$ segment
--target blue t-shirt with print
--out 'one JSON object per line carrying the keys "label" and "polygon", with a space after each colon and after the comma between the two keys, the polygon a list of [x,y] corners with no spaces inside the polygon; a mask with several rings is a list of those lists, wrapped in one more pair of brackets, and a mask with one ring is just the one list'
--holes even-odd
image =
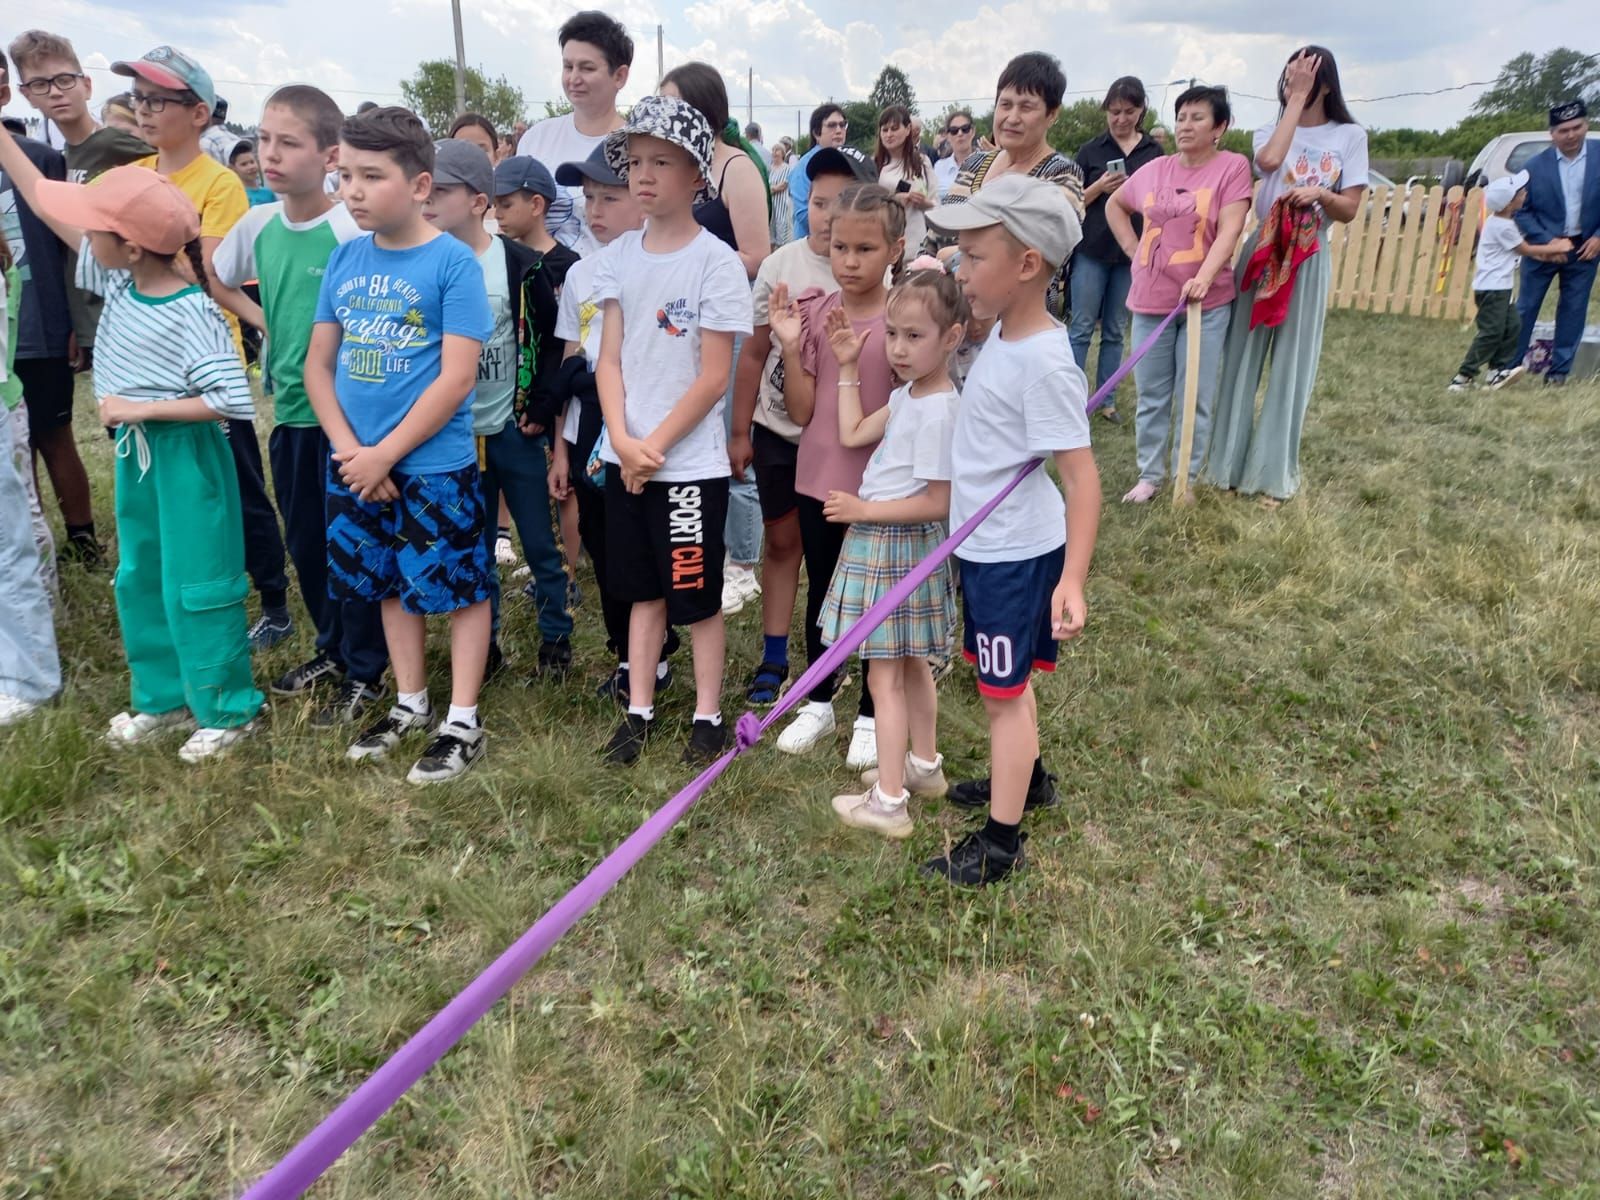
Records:
{"label": "blue t-shirt with print", "polygon": [[[442,234],[419,246],[398,250],[383,249],[370,234],[338,246],[332,253],[322,283],[315,321],[341,325],[342,335],[334,386],[342,411],[362,445],[376,445],[401,422],[426,389],[437,380],[441,367],[443,337],[451,334],[482,341],[491,335],[493,323],[482,272],[470,249],[459,239]],[[441,473],[461,469],[475,460],[472,426],[473,391],[469,391],[446,425],[395,464],[405,474]]]}

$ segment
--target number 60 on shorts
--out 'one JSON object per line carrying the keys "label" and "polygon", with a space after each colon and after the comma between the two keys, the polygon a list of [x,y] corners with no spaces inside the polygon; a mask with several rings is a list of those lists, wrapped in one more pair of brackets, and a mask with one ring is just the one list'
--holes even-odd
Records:
{"label": "number 60 on shorts", "polygon": [[964,657],[977,668],[979,692],[986,696],[999,699],[1014,698],[1026,690],[1032,671],[1054,671],[1058,645],[1052,631],[1051,602],[1064,564],[1064,547],[1031,559],[1012,562],[976,562],[959,559],[964,615]]}

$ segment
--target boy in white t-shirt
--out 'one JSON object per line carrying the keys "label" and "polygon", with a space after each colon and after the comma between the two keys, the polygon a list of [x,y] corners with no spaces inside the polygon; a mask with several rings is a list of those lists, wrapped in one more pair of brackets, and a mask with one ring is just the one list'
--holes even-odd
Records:
{"label": "boy in white t-shirt", "polygon": [[1081,238],[1080,224],[1061,188],[1029,176],[1007,175],[991,181],[966,204],[930,209],[928,222],[960,237],[959,277],[975,314],[997,316],[999,322],[968,374],[956,420],[955,446],[983,448],[982,454],[956,454],[951,484],[950,526],[957,529],[1033,459],[1054,458],[1067,501],[1042,467],[1027,477],[957,550],[965,612],[964,655],[977,666],[979,690],[990,722],[992,777],[951,789],[953,804],[988,808],[988,823],[924,866],[923,872],[967,887],[995,883],[1024,862],[1020,824],[1025,810],[1055,803],[1055,792],[1039,758],[1037,707],[1030,680],[1033,670],[1054,670],[1058,642],[1080,635],[1087,619],[1084,588],[1097,531],[1101,501],[1100,480],[1090,446],[1086,380],[1075,360],[1067,331],[1046,309],[1046,288]]}
{"label": "boy in white t-shirt", "polygon": [[723,753],[728,740],[719,705],[726,646],[722,613],[723,531],[729,496],[729,466],[721,405],[731,368],[734,335],[752,332],[749,282],[737,254],[697,223],[693,207],[716,194],[710,181],[713,132],[700,111],[673,97],[647,96],[634,106],[625,125],[605,141],[606,162],[627,182],[649,223],[645,231],[625,233],[603,254],[594,294],[605,312],[596,382],[610,445],[605,448],[607,541],[610,545],[609,584],[632,606],[629,636],[630,704],[605,753],[612,764],[636,762],[651,732],[656,674],[668,624],[690,627],[697,703],[685,761],[699,763]]}
{"label": "boy in white t-shirt", "polygon": [[1563,238],[1538,247],[1527,242],[1513,218],[1527,198],[1528,171],[1491,182],[1485,190],[1485,205],[1489,213],[1480,236],[1473,287],[1477,306],[1476,334],[1457,373],[1447,387],[1450,392],[1464,392],[1474,387],[1479,370],[1486,363],[1490,369],[1484,384],[1496,391],[1522,374],[1526,367],[1515,358],[1521,330],[1521,317],[1511,300],[1518,256],[1561,262],[1571,250],[1571,242]]}
{"label": "boy in white t-shirt", "polygon": [[[574,111],[535,123],[520,139],[516,153],[548,165],[585,160],[611,132],[623,125],[616,109],[617,95],[627,83],[635,48],[624,27],[606,13],[589,10],[576,13],[561,26],[558,35],[562,56],[562,88]],[[598,247],[585,225],[583,191],[577,186],[567,185],[562,196],[547,211],[546,226],[559,242],[585,256]]]}
{"label": "boy in white t-shirt", "polygon": [[[642,228],[643,215],[625,180],[608,166],[601,146],[585,160],[560,164],[554,174],[558,186],[583,188],[588,228],[601,247],[572,265],[561,294],[555,331],[565,348],[556,392],[564,410],[550,477],[551,495],[564,503],[570,494],[577,500],[579,541],[589,554],[599,591],[608,649],[617,657],[616,667],[597,689],[599,695],[630,703],[629,629],[631,606],[609,586],[604,473],[592,474],[587,470],[604,423],[594,373],[599,356],[604,314],[595,293],[597,274],[607,248],[622,234]],[[665,660],[657,666],[657,690],[671,679]]]}

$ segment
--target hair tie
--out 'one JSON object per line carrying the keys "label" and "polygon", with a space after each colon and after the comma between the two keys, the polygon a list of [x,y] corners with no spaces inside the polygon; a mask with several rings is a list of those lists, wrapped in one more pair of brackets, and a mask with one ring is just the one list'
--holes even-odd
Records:
{"label": "hair tie", "polygon": [[924,253],[911,261],[907,266],[907,271],[933,270],[945,273],[945,265],[935,256]]}

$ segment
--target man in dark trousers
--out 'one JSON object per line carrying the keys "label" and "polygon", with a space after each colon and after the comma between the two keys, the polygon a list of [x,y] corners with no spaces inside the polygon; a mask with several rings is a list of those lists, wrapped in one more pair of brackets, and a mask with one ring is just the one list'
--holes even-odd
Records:
{"label": "man in dark trousers", "polygon": [[1537,245],[1564,239],[1572,246],[1564,261],[1545,261],[1524,258],[1518,307],[1523,325],[1516,355],[1519,362],[1526,354],[1540,309],[1551,282],[1559,278],[1553,357],[1545,382],[1547,386],[1564,386],[1583,334],[1588,303],[1600,261],[1600,153],[1588,142],[1588,113],[1582,99],[1556,105],[1549,110],[1552,145],[1525,164],[1529,175],[1527,201],[1514,219],[1527,239]]}

